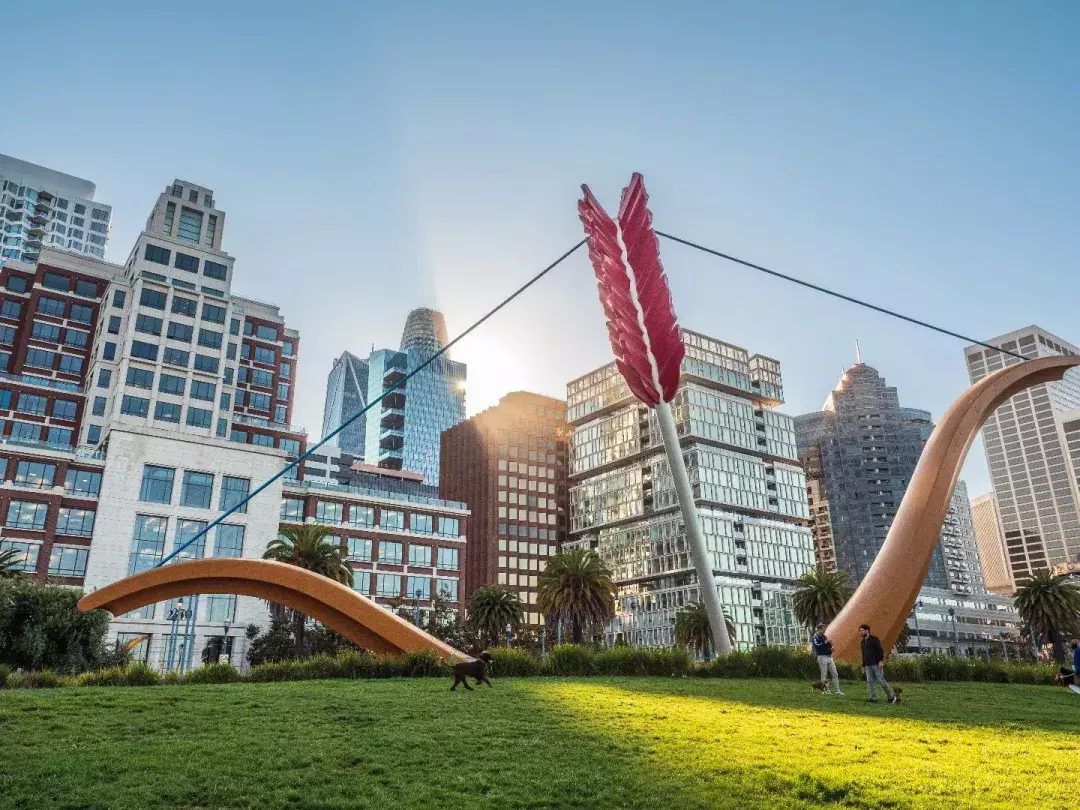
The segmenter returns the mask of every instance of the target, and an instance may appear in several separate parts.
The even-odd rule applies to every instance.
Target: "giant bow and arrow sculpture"
[[[589,240],[589,256],[597,278],[599,294],[607,322],[608,333],[617,366],[633,394],[656,413],[679,500],[691,555],[698,578],[701,596],[706,606],[715,650],[722,655],[731,651],[731,644],[702,531],[670,403],[677,393],[685,349],[676,319],[667,282],[660,259],[642,175],[636,172],[622,194],[617,220],[609,216],[586,185],[582,187],[584,195],[577,208]]]

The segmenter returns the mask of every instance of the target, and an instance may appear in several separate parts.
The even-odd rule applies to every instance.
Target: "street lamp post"
[[[506,636],[505,634],[506,647],[509,648],[511,644],[511,638],[512,626],[509,622],[506,626],[505,630]]]
[[[423,592],[421,588],[417,588],[414,594],[415,599],[414,604],[414,625],[419,628],[420,626],[420,600]]]
[[[916,633],[918,653],[920,656],[923,652],[923,649],[921,641],[921,634],[919,626],[918,611],[923,605],[922,600],[916,602],[912,613],[914,620]]]
[[[540,652],[541,658],[546,658],[546,625],[542,625],[539,632]]]
[[[953,651],[955,656],[959,657],[960,655],[954,608],[951,607],[947,610],[951,620],[953,633],[953,642],[954,640]]]
[[[225,620],[223,624],[223,635],[220,655],[219,656],[219,663],[230,663],[231,657],[231,652],[229,649],[229,632],[231,628],[231,624],[229,620]]]
[[[1008,662],[1008,655],[1006,643],[1006,637],[1007,635],[1005,631],[1001,631],[1000,636],[1003,653],[1004,660],[1007,665]]]

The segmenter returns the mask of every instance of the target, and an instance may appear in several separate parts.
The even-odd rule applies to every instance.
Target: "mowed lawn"
[[[598,678],[495,679],[495,687],[451,694],[444,680],[331,681],[211,686],[0,691],[0,808],[650,808],[801,807],[1074,808],[1080,805],[1080,697],[1056,688],[981,684],[906,684],[903,705],[867,705],[865,685],[845,684],[846,698],[820,696],[796,681]]]

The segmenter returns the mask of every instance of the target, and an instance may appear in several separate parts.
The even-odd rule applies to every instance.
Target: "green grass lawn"
[[[845,698],[816,695],[803,682],[625,678],[495,679],[495,688],[450,694],[444,680],[333,681],[150,688],[83,688],[0,691],[0,808],[555,808],[879,807],[988,808],[1076,808],[1080,803],[1080,697],[1055,688],[981,684],[908,684],[901,706],[867,705],[865,685],[847,684]]]

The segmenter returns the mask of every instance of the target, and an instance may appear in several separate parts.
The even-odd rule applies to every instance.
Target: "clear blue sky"
[[[341,350],[396,345],[407,310],[429,304],[443,309],[454,333],[581,237],[575,211],[579,183],[588,182],[612,208],[632,170],[645,172],[658,227],[982,338],[1034,322],[1078,342],[1076,253],[1080,239],[1080,48],[1080,5],[1074,2],[826,3],[304,3],[58,3],[43,10],[30,3],[7,3],[0,16],[9,52],[4,83],[17,90],[0,126],[0,151],[94,180],[116,214],[108,257],[122,262],[157,195],[175,176],[212,187],[227,216],[225,248],[237,258],[237,291],[276,302],[303,337],[296,421],[318,432],[326,373]],[[664,242],[661,247],[682,324],[781,360],[790,414],[818,409],[861,340],[864,357],[899,388],[902,403],[938,414],[967,385],[960,342],[877,316]],[[567,381],[610,359],[588,262],[581,253],[465,343],[456,355],[469,363],[471,412],[517,387],[563,396]],[[989,488],[980,446],[965,471],[974,496]]]

